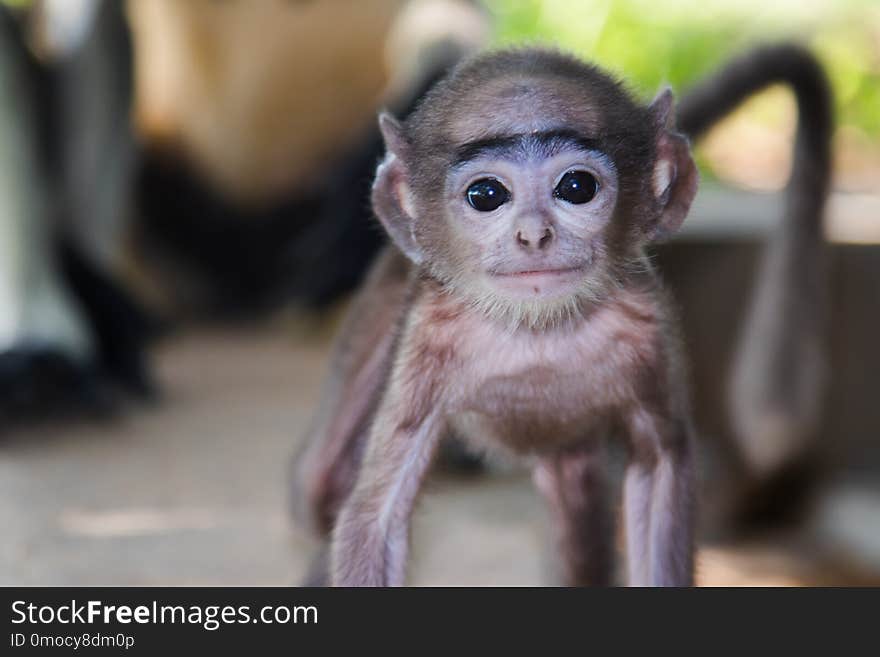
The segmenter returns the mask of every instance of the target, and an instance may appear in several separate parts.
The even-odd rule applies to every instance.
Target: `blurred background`
[[[382,106],[404,116],[429,86],[459,59],[486,46],[540,43],[567,49],[616,73],[646,102],[666,83],[682,98],[693,85],[756,45],[783,40],[802,43],[819,59],[834,95],[833,184],[824,217],[820,260],[797,263],[816,275],[795,294],[814,295],[822,365],[807,424],[784,436],[743,436],[731,415],[729,392],[765,246],[784,235],[781,193],[791,172],[798,111],[791,89],[773,85],[739,106],[695,144],[704,183],[682,233],[655,256],[682,314],[700,439],[702,494],[697,583],[708,585],[880,584],[880,127],[880,5],[874,0],[651,0],[3,0],[0,4],[0,519],[0,585],[292,584],[301,580],[317,542],[289,517],[290,464],[314,410],[334,331],[358,282],[384,240],[367,207],[369,183],[382,149],[374,118]],[[524,469],[474,458],[451,446],[443,455],[415,522],[413,584],[552,584],[554,563],[542,506]],[[795,363],[790,374],[793,389],[812,371]]]

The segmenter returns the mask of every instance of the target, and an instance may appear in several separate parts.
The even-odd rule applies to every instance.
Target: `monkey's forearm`
[[[331,550],[332,582],[336,586],[400,586],[404,583],[408,546],[410,516],[440,436],[440,427],[435,413],[413,428],[406,430],[406,424],[390,423],[379,417],[372,435],[358,485],[343,509],[333,535]]]

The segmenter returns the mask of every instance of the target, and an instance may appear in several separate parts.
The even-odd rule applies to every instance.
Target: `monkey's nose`
[[[551,244],[554,238],[554,233],[551,227],[546,226],[534,231],[530,231],[521,229],[516,232],[516,239],[518,244],[525,249],[537,248],[539,250],[543,250]]]

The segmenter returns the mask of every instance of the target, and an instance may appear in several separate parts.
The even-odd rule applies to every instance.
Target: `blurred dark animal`
[[[6,186],[1,202],[5,205],[0,217],[0,415],[0,423],[27,416],[43,416],[47,410],[86,407],[96,411],[109,411],[116,388],[146,395],[152,388],[142,360],[143,347],[152,330],[152,324],[115,279],[102,235],[118,221],[128,199],[125,184],[130,176],[133,150],[124,121],[129,108],[130,50],[120,4],[106,2],[95,15],[92,39],[85,48],[50,63],[39,60],[27,46],[27,19],[0,5],[0,77],[5,85],[0,98],[0,130],[3,134],[0,166]]]
[[[417,98],[445,69],[485,36],[485,16],[469,2],[443,1],[353,3],[342,17],[335,2],[279,3],[143,0],[126,4],[113,0],[84,0],[74,3],[43,0],[21,15],[2,8],[4,27],[0,68],[19,93],[4,96],[3,133],[20,136],[5,152],[15,193],[3,220],[2,247],[19,254],[0,265],[0,299],[7,319],[0,329],[0,394],[8,416],[44,415],[48,408],[80,404],[105,409],[117,390],[148,394],[152,389],[143,354],[158,325],[137,307],[142,304],[170,321],[208,314],[247,318],[291,301],[322,308],[355,285],[383,240],[368,220],[369,181],[382,146],[373,118],[381,104],[405,114]],[[441,11],[453,19],[446,27],[420,14]]]
[[[465,53],[481,45],[487,35],[486,16],[471,3],[460,0],[387,0],[341,5],[329,0],[287,4],[156,0],[130,3],[136,50],[136,124],[146,147],[135,189],[141,213],[140,235],[148,249],[166,264],[156,273],[171,272],[162,288],[174,307],[244,318],[291,300],[319,309],[354,288],[384,239],[369,219],[369,183],[383,148],[373,118],[380,105],[406,116],[426,89]]]

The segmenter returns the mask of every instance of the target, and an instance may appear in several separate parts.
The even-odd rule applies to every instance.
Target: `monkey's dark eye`
[[[582,170],[574,170],[566,173],[559,182],[554,191],[554,196],[572,204],[583,204],[592,200],[595,196],[598,190],[598,183],[595,177],[591,174]]]
[[[496,209],[508,201],[510,197],[510,193],[498,180],[491,178],[485,178],[477,181],[470,185],[466,192],[467,202],[476,210],[482,212],[490,212]]]

